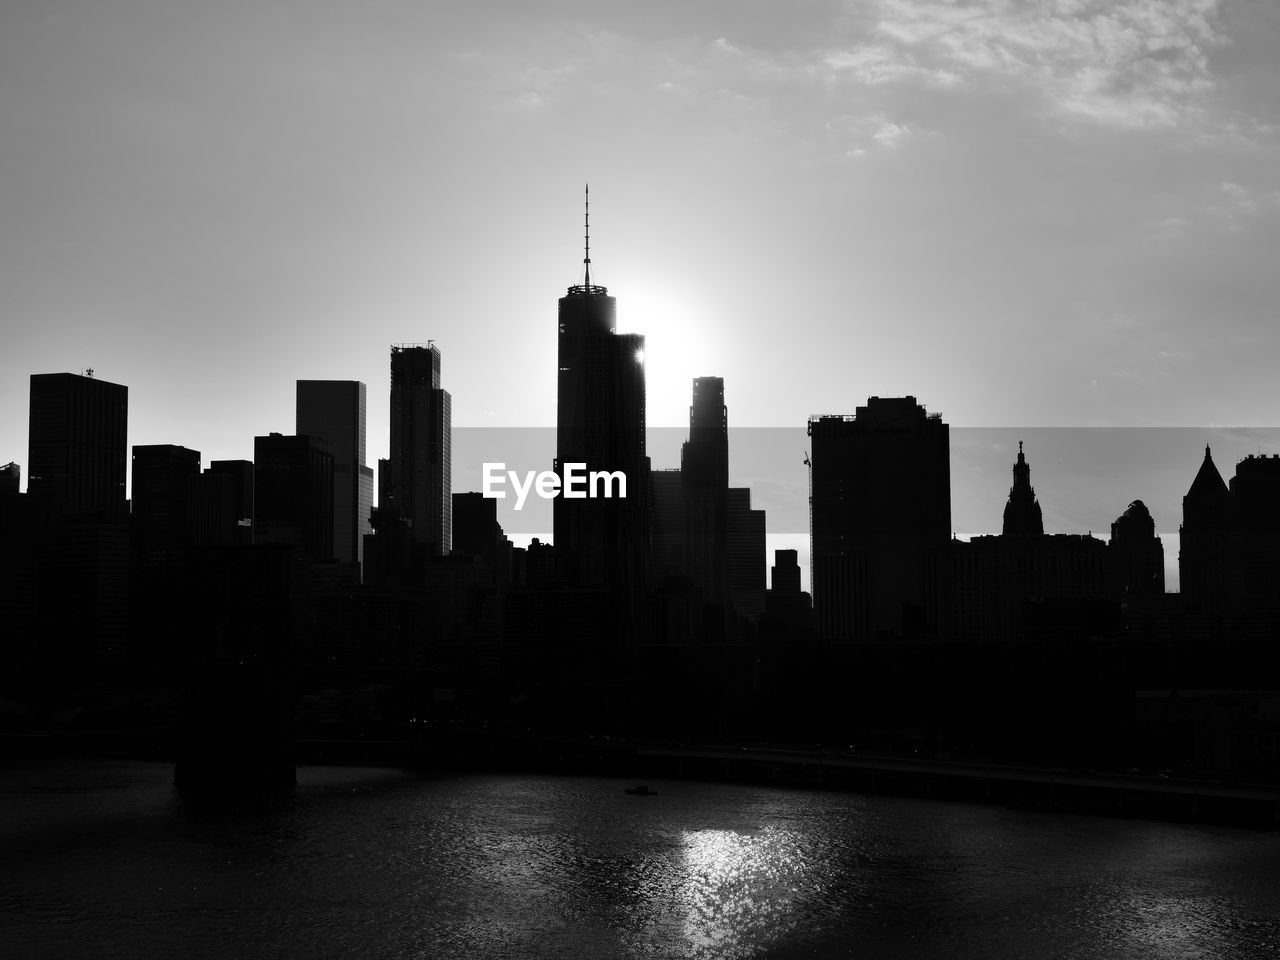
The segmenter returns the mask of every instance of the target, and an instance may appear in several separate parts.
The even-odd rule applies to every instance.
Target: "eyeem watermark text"
[[[543,499],[553,499],[558,496],[572,499],[626,497],[626,477],[624,471],[586,471],[586,463],[565,463],[563,480],[553,471],[528,471],[523,478],[515,471],[507,471],[505,462],[483,463],[483,482],[482,493],[485,498],[505,499],[507,494],[504,488],[509,481],[516,494],[515,510],[521,510],[530,492],[534,492]]]

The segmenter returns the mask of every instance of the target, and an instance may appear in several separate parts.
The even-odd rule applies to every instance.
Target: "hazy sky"
[[[693,376],[723,375],[733,426],[792,426],[814,413],[850,412],[870,395],[914,395],[954,426],[1270,425],[1277,422],[1280,282],[1280,5],[1264,0],[1012,0],[777,3],[773,0],[531,3],[5,0],[0,5],[0,461],[25,462],[29,374],[89,368],[130,388],[130,443],[183,443],[210,458],[251,457],[254,434],[292,430],[296,378],[361,379],[369,385],[369,462],[387,453],[388,344],[436,340],[457,426],[543,426],[555,423],[556,299],[581,276],[582,183],[592,182],[593,278],[618,297],[619,329],[646,334],[650,424],[684,425]],[[1191,450],[1188,485],[1203,452]]]

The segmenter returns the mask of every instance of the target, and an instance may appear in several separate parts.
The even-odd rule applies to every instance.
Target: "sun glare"
[[[635,361],[644,365],[649,423],[654,426],[675,426],[686,424],[693,379],[700,376],[722,375],[722,371],[716,368],[706,332],[709,318],[701,315],[697,306],[679,295],[645,294],[645,285],[637,285],[635,291],[627,284],[618,288],[618,329],[622,332],[643,334],[646,340],[644,348],[636,352]],[[653,284],[651,289],[661,289],[661,285]]]

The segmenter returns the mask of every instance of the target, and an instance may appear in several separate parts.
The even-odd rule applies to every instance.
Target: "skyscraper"
[[[189,544],[189,483],[200,474],[200,452],[180,446],[167,444],[135,445],[133,449],[132,492],[131,512],[134,540],[140,559],[145,563],[159,562],[162,555],[172,554]]]
[[[373,497],[373,470],[365,464],[366,438],[366,385],[360,381],[298,380],[296,387],[296,430],[298,434],[317,437],[327,442],[334,456],[334,556],[340,561],[361,563],[363,556],[363,536],[372,531],[369,522]]]
[[[721,607],[726,617],[732,612],[757,620],[763,610],[765,586],[765,511],[751,509],[749,488],[729,488],[727,411],[723,377],[697,377],[693,382],[688,441],[682,445],[681,468],[686,500],[689,573],[703,593],[704,602]]]
[[[652,529],[650,543],[649,583],[652,588],[661,588],[670,577],[688,577],[686,514],[686,500],[681,471],[677,469],[656,469],[651,472],[651,501]]]
[[[1233,503],[1237,533],[1236,556],[1235,608],[1241,611],[1280,610],[1280,483],[1280,455],[1247,455],[1236,464],[1235,473],[1228,484]]]
[[[253,542],[253,496],[254,478],[253,463],[249,461],[214,461],[200,476],[190,478],[188,494],[188,526],[193,544],[199,546],[249,544]]]
[[[1183,522],[1180,532],[1180,592],[1189,609],[1207,612],[1239,614],[1280,608],[1280,547],[1280,456],[1250,455],[1238,462],[1228,488],[1206,448],[1204,460],[1183,502]]]
[[[764,510],[751,508],[751,488],[727,488],[727,556],[728,598],[732,607],[739,615],[758,620],[764,609],[766,586],[766,519]]]
[[[1144,502],[1136,499],[1112,525],[1110,547],[1116,588],[1122,597],[1163,596],[1165,588],[1163,544],[1155,532],[1154,520]]]
[[[751,508],[750,489],[728,486],[728,431],[723,378],[717,377],[694,378],[688,439],[681,447],[681,469],[652,471],[650,583],[668,594],[683,588],[696,608],[696,627],[688,631],[688,637],[710,642],[733,641],[741,637],[742,618],[757,620],[763,610],[765,586],[765,513]],[[667,583],[674,578],[686,583]]]
[[[689,438],[681,448],[681,474],[686,500],[688,573],[702,592],[704,603],[723,607],[729,595],[729,543],[727,410],[724,400],[724,381],[718,377],[702,377],[694,379],[690,415]],[[761,551],[761,572],[763,576],[763,545]]]
[[[1236,531],[1234,503],[1229,490],[1212,458],[1210,448],[1206,445],[1204,458],[1183,502],[1183,522],[1179,530],[1179,558],[1180,590],[1184,600],[1192,607],[1217,610],[1229,607],[1233,589]]]
[[[231,481],[228,506],[239,532],[232,542],[251,543],[254,508],[254,465],[251,461],[241,460],[217,460],[211,461],[208,473],[227,477]]]
[[[288,544],[300,549],[310,561],[325,563],[333,559],[333,456],[324,440],[304,435],[289,436],[273,433],[268,436],[255,436],[254,479],[254,520],[255,542]]]
[[[117,659],[128,653],[129,553],[126,492],[128,387],[88,376],[62,373],[31,376],[28,496],[57,526],[41,535],[38,565],[42,591],[56,586],[57,602],[41,603],[37,628],[40,648],[50,657]]]
[[[103,380],[69,373],[31,375],[28,470],[28,493],[44,502],[56,518],[69,521],[121,521],[126,515],[127,418],[128,387]]]
[[[15,495],[19,493],[21,473],[21,466],[13,461],[0,467],[0,495],[10,494]]]
[[[426,557],[447,555],[451,546],[451,399],[449,393],[441,388],[441,353],[429,342],[425,344],[398,344],[391,347],[390,476],[384,489],[388,502],[379,504],[380,508],[391,508],[410,524],[413,538]]]
[[[585,464],[585,471],[622,471],[626,477],[626,498],[556,498],[553,505],[554,543],[563,574],[571,583],[628,590],[637,595],[645,580],[648,551],[649,463],[646,455],[645,416],[644,336],[616,333],[616,301],[604,287],[591,282],[588,211],[583,283],[571,286],[559,302],[556,472],[563,476],[566,464]]]
[[[936,635],[942,628],[948,606],[950,574],[947,558],[950,538],[949,427],[909,396],[900,398],[873,397],[852,416],[825,416],[810,418],[808,429],[811,440],[811,539],[814,608],[820,633],[828,638],[869,640],[891,637]]]
[[[694,379],[690,412],[689,438],[682,446],[681,469],[685,472],[685,484],[696,487],[728,487],[728,443],[727,408],[725,404],[724,381],[722,377],[699,377]]]

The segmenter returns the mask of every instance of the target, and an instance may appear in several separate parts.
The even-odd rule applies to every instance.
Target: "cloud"
[[[1232,231],[1241,229],[1243,225],[1240,221],[1258,216],[1263,210],[1249,189],[1233,181],[1222,181],[1216,188],[1216,199],[1207,208],[1210,215],[1217,218],[1225,228]]]
[[[846,76],[868,85],[917,81],[941,85],[1017,81],[1035,86],[1056,110],[1102,123],[1126,126],[1170,126],[1194,112],[1201,97],[1214,85],[1207,54],[1226,41],[1212,20],[1219,0],[970,0],[961,3],[936,0],[880,0],[871,33],[875,41],[825,53],[820,62],[833,74]]]
[[[1245,115],[1235,119],[1227,120],[1214,130],[1207,130],[1194,138],[1186,145],[1213,149],[1226,148],[1240,152],[1255,151],[1259,149],[1267,149],[1280,129],[1274,124],[1265,122],[1255,117]]]
[[[900,140],[909,135],[911,131],[907,127],[885,119],[871,136],[875,141],[883,146],[892,147],[898,144]]]
[[[824,128],[825,134],[835,142],[846,144],[844,156],[854,159],[863,158],[872,149],[891,149],[899,146],[908,138],[918,134],[918,130],[884,114],[877,113],[866,115],[844,115],[825,121]]]
[[[822,58],[823,64],[830,70],[838,74],[847,74],[863,84],[874,86],[912,79],[943,86],[951,86],[959,81],[959,75],[949,70],[924,68],[914,62],[913,58],[903,58],[899,52],[884,45],[863,45],[852,49],[830,53]]]

